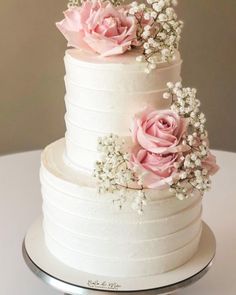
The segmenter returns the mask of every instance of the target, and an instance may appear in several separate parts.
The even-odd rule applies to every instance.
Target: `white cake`
[[[210,153],[204,115],[200,110],[200,102],[196,97],[196,89],[188,87],[184,88],[181,83],[181,59],[178,48],[182,26],[172,6],[176,6],[176,0],[151,0],[141,4],[133,2],[129,5],[121,5],[122,1],[116,0],[111,1],[85,0],[80,4],[74,0],[70,0],[64,19],[56,25],[67,40],[72,49],[67,50],[64,58],[66,71],[65,79],[66,93],[65,97],[66,111],[65,117],[66,127],[65,137],[49,145],[42,154],[40,177],[42,187],[45,243],[49,251],[66,266],[90,274],[113,277],[145,277],[167,272],[179,267],[191,259],[197,251],[202,231],[202,197],[210,186],[210,178],[218,169],[214,156]]]
[[[193,197],[181,202],[167,190],[163,191],[151,190],[147,191],[148,204],[143,215],[139,216],[132,208],[131,204],[137,191],[131,192],[121,211],[113,202],[120,197],[115,194],[109,194],[99,195],[92,174],[95,162],[98,157],[97,150],[97,138],[105,134],[114,133],[128,138],[130,122],[134,113],[146,106],[151,105],[159,109],[167,107],[170,102],[162,98],[163,93],[166,89],[166,84],[170,79],[176,82],[181,80],[180,76],[181,62],[178,53],[175,61],[170,64],[164,63],[149,75],[144,72],[144,65],[136,62],[134,54],[106,59],[73,49],[66,52],[65,60],[66,70],[66,104],[67,112],[65,117],[67,129],[65,140],[61,140],[52,144],[46,148],[42,156],[41,180],[42,186],[45,237],[47,246],[51,253],[67,265],[80,270],[101,275],[118,276],[147,276],[168,271],[181,265],[190,259],[197,249],[201,233],[201,198],[198,193]]]

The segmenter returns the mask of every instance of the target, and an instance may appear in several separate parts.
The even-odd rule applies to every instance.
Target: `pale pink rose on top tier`
[[[174,165],[178,161],[178,157],[179,157],[177,153],[173,154],[159,155],[161,154],[155,154],[141,148],[140,149],[136,148],[131,154],[130,162],[132,166],[138,168],[141,172],[143,176],[142,178],[144,187],[154,189],[163,189],[167,188],[172,184],[175,179],[177,175],[177,170]]]
[[[216,162],[216,158],[210,151],[208,155],[208,156],[202,163],[203,168],[206,169],[211,176],[217,173],[219,169],[219,167]]]
[[[182,118],[174,112],[170,110],[158,110],[160,111],[146,109],[144,112],[135,116],[131,129],[132,134],[134,141],[147,151],[160,154],[174,153],[181,152],[188,150],[187,146],[181,144],[181,140],[187,129],[187,123],[186,119]]]
[[[65,19],[56,24],[59,29],[68,41],[68,46],[93,51],[105,56],[121,54],[128,50],[133,43],[135,43],[137,26],[136,21],[134,16],[128,16],[128,11],[124,8],[115,8],[110,2],[94,1],[90,1],[88,0],[83,3],[81,7],[73,7],[64,12]]]

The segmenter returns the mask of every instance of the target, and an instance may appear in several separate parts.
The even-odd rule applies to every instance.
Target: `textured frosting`
[[[42,154],[42,162],[40,176],[42,186],[44,221],[45,240],[48,248],[59,260],[72,267],[87,272],[118,277],[123,276],[147,276],[168,271],[177,267],[188,261],[197,250],[201,232],[201,214],[202,210],[201,197],[197,195],[184,201],[180,201],[168,191],[146,190],[148,203],[142,216],[138,215],[130,206],[137,191],[131,191],[121,211],[113,200],[119,197],[115,194],[98,195],[92,179],[66,165],[63,159],[63,155],[66,142],[62,139],[48,146]]]
[[[65,78],[66,92],[65,100],[67,112],[65,116],[67,131],[65,136],[66,140],[66,155],[67,161],[77,169],[90,172],[94,169],[94,163],[98,157],[97,150],[97,138],[112,133],[122,136],[129,136],[130,122],[135,113],[142,111],[145,107],[150,106],[160,109],[168,107],[171,102],[162,98],[163,92],[167,89],[166,85],[168,81],[176,82],[181,80],[180,74],[182,62],[178,53],[176,53],[176,58],[171,64],[160,63],[157,69],[148,74],[144,73],[145,63],[138,63],[135,58],[139,53],[134,50],[122,56],[110,57],[103,58],[100,56],[83,52],[75,49],[71,49],[66,51],[65,60],[66,74]]]

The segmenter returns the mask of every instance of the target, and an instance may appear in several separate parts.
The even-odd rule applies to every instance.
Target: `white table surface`
[[[40,159],[40,151],[29,152],[0,157],[0,232],[1,236],[0,241],[0,295],[51,295],[62,294],[42,282],[31,273],[26,266],[23,260],[21,252],[21,247],[23,238],[29,227],[32,223],[41,213],[41,199],[39,179],[38,174]],[[179,294],[188,295],[236,295],[236,168],[236,154],[227,152],[216,151],[215,153],[222,170],[213,178],[213,188],[205,197],[203,218],[210,226],[214,232],[217,240],[217,253],[215,261],[212,268],[206,276],[193,285],[179,292]]]

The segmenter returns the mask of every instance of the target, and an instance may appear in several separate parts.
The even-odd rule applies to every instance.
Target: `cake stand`
[[[33,273],[45,282],[66,294],[77,295],[114,295],[114,293],[122,293],[122,295],[147,295],[170,294],[197,281],[205,275],[212,264],[216,248],[216,243],[214,235],[210,228],[203,222],[203,231],[198,251],[191,260],[182,266],[176,269],[166,273],[157,275],[151,277],[125,278],[119,278],[99,276],[82,272],[69,267],[58,260],[49,252],[45,244],[42,223],[42,216],[31,226],[23,242],[23,256],[27,265]]]

